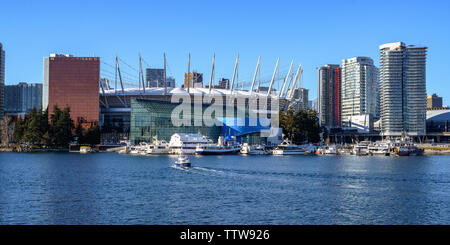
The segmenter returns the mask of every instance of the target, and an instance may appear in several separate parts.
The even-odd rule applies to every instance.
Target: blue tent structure
[[[236,141],[241,142],[241,136],[243,136],[254,133],[258,133],[264,130],[270,130],[270,119],[252,118],[251,120],[248,117],[244,118],[215,118],[222,123],[221,132],[225,139],[225,141],[231,141],[233,136],[236,138]]]

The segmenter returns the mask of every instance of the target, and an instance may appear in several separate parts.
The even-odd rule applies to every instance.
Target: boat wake
[[[222,171],[208,168],[200,167],[193,167],[193,169],[200,170],[200,171],[204,171],[223,174],[225,173]]]
[[[171,165],[170,167],[178,170],[189,171],[191,170],[191,168],[187,168],[179,167],[175,165]]]

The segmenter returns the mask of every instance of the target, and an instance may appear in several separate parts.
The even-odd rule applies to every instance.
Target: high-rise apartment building
[[[71,112],[71,117],[75,124],[82,123],[82,125],[87,127],[97,124],[99,119],[99,103],[100,57],[74,57],[70,55],[65,55],[54,54],[44,58],[44,70],[42,103],[43,109],[48,107],[49,115],[53,113],[53,108],[55,104],[61,109],[69,105]]]
[[[19,115],[23,116],[34,108],[41,109],[42,99],[42,84],[30,84],[23,82],[16,85],[5,85],[4,90],[5,114],[14,115]]]
[[[218,88],[224,89],[228,89],[230,87],[229,82],[230,84],[230,80],[225,78],[221,78],[219,81]]]
[[[308,104],[308,96],[309,90],[304,88],[296,88],[292,90],[292,98],[298,102],[300,106],[299,107],[299,108],[306,109],[309,107]]]
[[[164,87],[164,81],[165,71],[164,69],[152,68],[147,68],[146,71],[146,87]]]
[[[333,127],[337,127],[341,126],[341,69],[339,65],[329,65],[331,64],[318,68],[318,98],[317,96],[319,111],[319,121],[321,126]]]
[[[169,88],[175,88],[176,86],[176,81],[174,77],[167,77],[166,80],[166,86]]]
[[[187,88],[188,86],[192,88],[202,88],[203,86],[203,73],[199,73],[194,71],[194,72],[189,73],[185,73],[184,78],[184,88]]]
[[[1,43],[0,44],[0,118],[3,117],[4,113],[4,93],[5,75],[5,52]]]
[[[378,69],[374,66],[372,58],[366,57],[353,57],[355,58],[345,59],[342,62],[341,75],[342,85],[341,83],[342,109],[341,115],[343,123],[353,116],[365,115],[370,114],[375,119],[379,118],[378,74]]]
[[[408,135],[412,136],[423,135],[426,133],[426,59],[427,47],[407,46],[402,42],[391,43],[380,45],[380,78],[381,126],[382,134],[386,136],[400,136],[404,132]]]
[[[428,95],[427,98],[427,109],[433,109],[442,108],[443,106],[443,102],[442,97],[437,96],[435,93],[431,95]]]

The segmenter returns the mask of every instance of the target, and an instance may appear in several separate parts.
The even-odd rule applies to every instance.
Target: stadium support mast
[[[231,93],[232,92],[234,87],[234,83],[237,71],[238,71],[239,53],[237,56],[237,57],[234,69],[233,78],[232,76],[232,81],[230,89]]]
[[[291,89],[288,94],[287,98],[291,99],[293,95],[293,91],[294,91],[297,84],[297,82],[299,78],[300,73],[302,72],[302,68],[300,64],[297,70],[297,72],[293,81],[293,84]]]
[[[215,69],[214,65],[215,67],[215,53],[213,56],[212,69],[209,85],[209,94],[211,94],[212,84],[214,77]]]
[[[143,73],[142,62],[141,54],[139,52],[139,80],[142,80],[142,86],[144,94],[145,94],[145,82]],[[140,82],[139,84],[141,84]]]
[[[275,77],[278,69],[279,63],[279,57],[277,60],[275,69],[271,80],[269,88],[267,94],[267,96],[269,96],[271,92],[273,86],[274,80],[275,82]]]
[[[166,55],[164,52],[164,95],[168,94],[167,93],[167,89],[166,76]]]
[[[120,82],[121,84],[122,92],[124,95],[124,85],[121,74],[118,60],[118,56],[116,54],[116,65],[119,77]]]
[[[190,92],[190,87],[189,89],[190,85],[190,54],[189,52],[188,61],[188,67],[187,82],[187,91],[189,95]]]
[[[283,96],[285,88],[289,78],[289,76],[293,67],[293,64],[294,60],[292,60],[290,66],[289,70],[284,80],[280,91],[278,95],[279,98]]]
[[[250,95],[251,97],[254,87],[254,86],[258,72],[258,71],[260,68],[260,62],[261,56],[259,56],[256,68],[252,82],[250,91]]]

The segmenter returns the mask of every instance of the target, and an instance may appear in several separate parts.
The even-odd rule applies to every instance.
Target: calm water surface
[[[187,171],[170,168],[176,158],[169,156],[134,156],[111,153],[88,154],[66,153],[0,153],[0,224],[450,224],[450,156],[394,157],[316,156],[213,156],[191,157],[194,168]]]

